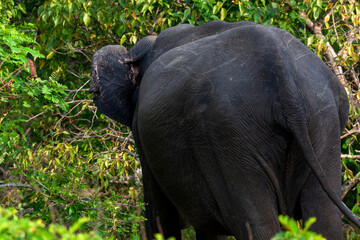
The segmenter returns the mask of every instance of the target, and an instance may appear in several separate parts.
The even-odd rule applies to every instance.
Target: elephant
[[[181,230],[191,224],[195,229],[197,239],[226,239],[229,234],[238,239],[269,239],[282,229],[278,219],[279,214],[305,220],[314,216],[318,219],[311,229],[329,239],[342,239],[342,212],[359,228],[359,219],[340,201],[341,187],[340,135],[347,123],[349,107],[346,91],[337,78],[322,60],[292,35],[281,29],[245,21],[231,23],[220,21],[212,21],[199,26],[183,24],[166,29],[157,36],[151,35],[143,38],[128,51],[122,45],[108,45],[95,52],[92,59],[92,79],[90,90],[93,94],[93,101],[100,111],[109,117],[131,128],[142,166],[147,239],[152,239],[155,233],[162,232],[166,238],[172,236],[181,240]]]

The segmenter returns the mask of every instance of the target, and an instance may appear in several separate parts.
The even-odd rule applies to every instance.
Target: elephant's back
[[[180,46],[168,51],[155,60],[149,67],[142,80],[139,95],[139,117],[146,120],[154,118],[154,121],[162,121],[164,115],[178,115],[182,120],[198,118],[204,113],[209,114],[216,114],[224,117],[237,111],[243,112],[252,105],[260,105],[262,109],[249,109],[249,111],[263,111],[266,116],[270,110],[269,104],[276,104],[279,87],[278,82],[279,74],[282,70],[284,65],[292,61],[291,56],[282,49],[277,34],[265,27],[258,25],[246,24],[240,27],[234,28],[216,35],[212,35]]]

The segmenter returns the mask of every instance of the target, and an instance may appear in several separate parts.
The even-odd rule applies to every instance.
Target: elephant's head
[[[137,93],[141,78],[147,67],[150,50],[157,36],[149,36],[142,39],[128,52],[125,47],[118,45],[109,45],[102,48],[95,53],[92,60],[92,71],[91,69],[92,80],[90,90],[93,94],[93,99],[95,104],[99,109],[103,113],[109,117],[127,126],[131,127],[135,107],[137,100]]]

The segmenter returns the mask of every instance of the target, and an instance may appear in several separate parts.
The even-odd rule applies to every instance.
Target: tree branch
[[[360,130],[356,129],[353,129],[345,133],[341,136],[341,139],[348,137],[349,135],[356,134],[360,133]]]
[[[341,154],[341,158],[356,159],[360,159],[360,155],[355,155],[345,154]]]
[[[2,184],[1,183],[0,188],[4,188],[21,187],[28,188],[33,190],[37,190],[35,188],[30,185],[23,184],[19,183],[15,183],[11,182],[6,184]]]
[[[356,174],[352,180],[349,180],[344,183],[342,187],[342,198],[343,200],[351,188],[353,188],[356,184],[360,183],[360,177],[359,179],[360,172]]]

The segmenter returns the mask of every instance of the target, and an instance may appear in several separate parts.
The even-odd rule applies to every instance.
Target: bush
[[[17,214],[17,210],[13,208],[6,209],[0,208],[0,239],[7,240],[15,239],[52,240],[58,239],[67,240],[85,240],[89,239],[100,240],[104,239],[92,232],[88,233],[76,233],[80,228],[84,227],[84,225],[89,219],[85,218],[81,218],[76,222],[68,229],[61,225],[52,224],[46,227],[41,219],[32,221],[27,218],[19,218]]]
[[[302,230],[300,226],[299,227],[299,223],[292,219],[287,216],[284,216],[280,215],[279,218],[280,223],[281,223],[286,230],[287,231],[282,231],[274,236],[271,240],[327,240],[324,238],[319,234],[309,231],[310,226],[317,220],[315,218],[311,218],[306,221]]]

